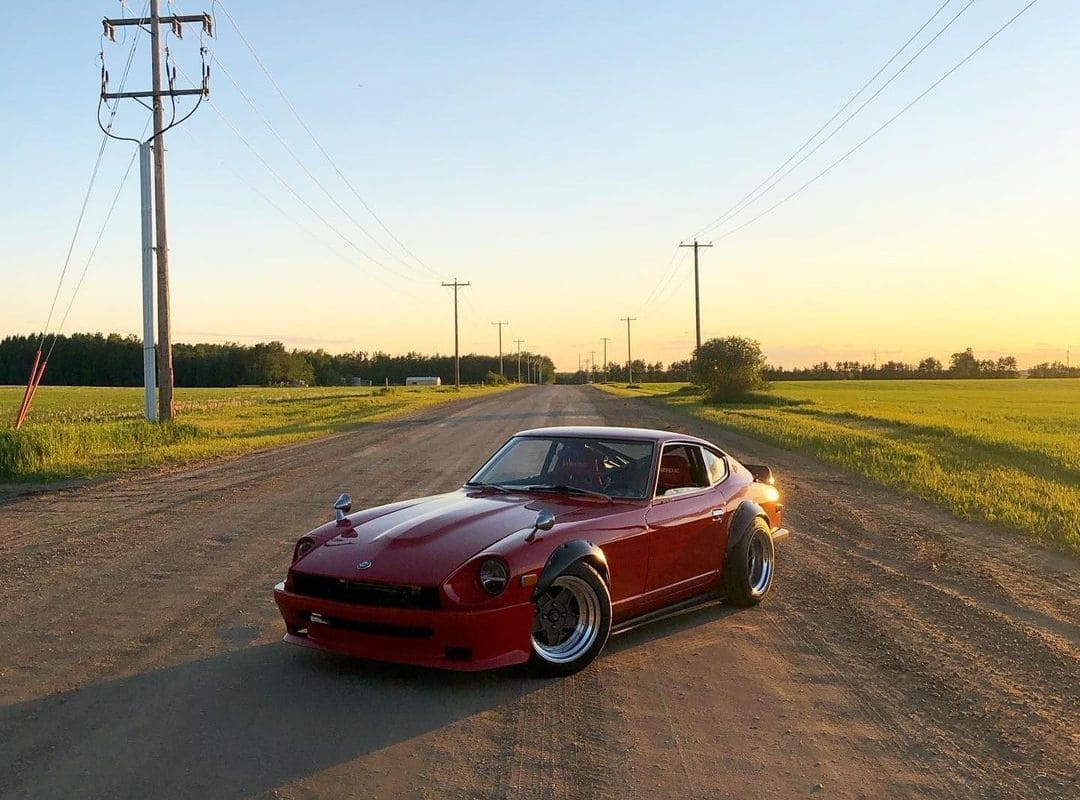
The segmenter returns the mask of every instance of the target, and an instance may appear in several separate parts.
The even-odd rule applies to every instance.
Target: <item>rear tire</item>
[[[581,561],[577,561],[555,578],[551,585],[538,596],[531,637],[531,650],[530,667],[534,674],[551,677],[570,675],[583,669],[596,658],[606,644],[611,628],[611,603],[607,586],[595,569]]]
[[[761,517],[755,517],[748,533],[726,555],[723,570],[723,584],[727,600],[735,606],[752,606],[761,602],[771,589],[775,570],[775,550],[769,526]]]

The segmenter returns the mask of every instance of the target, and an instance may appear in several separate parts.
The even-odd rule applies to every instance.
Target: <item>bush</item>
[[[483,381],[485,385],[504,385],[508,384],[508,380],[505,376],[493,371],[488,371],[485,375]]]
[[[766,365],[759,343],[755,340],[733,336],[708,340],[696,351],[691,370],[694,383],[702,387],[707,399],[713,401],[730,401],[744,398],[750,392],[768,387],[762,373]]]

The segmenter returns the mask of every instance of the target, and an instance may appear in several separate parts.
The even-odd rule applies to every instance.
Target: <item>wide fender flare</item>
[[[768,515],[761,506],[750,500],[743,500],[739,505],[732,516],[728,531],[728,535],[725,556],[729,553],[745,539],[750,532],[754,519],[760,517],[771,527]]]
[[[585,540],[571,540],[557,546],[549,556],[532,594],[534,600],[544,591],[549,588],[554,580],[575,562],[584,561],[599,572],[605,583],[609,583],[609,575],[606,557],[601,549],[593,543]]]

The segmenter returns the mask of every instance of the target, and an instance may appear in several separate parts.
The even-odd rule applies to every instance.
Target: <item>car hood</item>
[[[596,503],[568,505],[556,498],[493,494],[459,491],[420,500],[410,504],[366,511],[354,528],[346,528],[293,564],[294,571],[346,579],[431,586],[440,585],[464,562],[509,535],[532,526],[540,509],[550,509],[561,519],[595,513]],[[362,570],[359,565],[367,562],[371,564]]]

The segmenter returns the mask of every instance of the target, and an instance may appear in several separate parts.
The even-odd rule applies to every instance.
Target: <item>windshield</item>
[[[635,440],[565,437],[528,437],[513,437],[468,483],[522,489],[567,488],[584,493],[601,493],[610,497],[640,499],[647,497],[654,451],[653,442]]]

